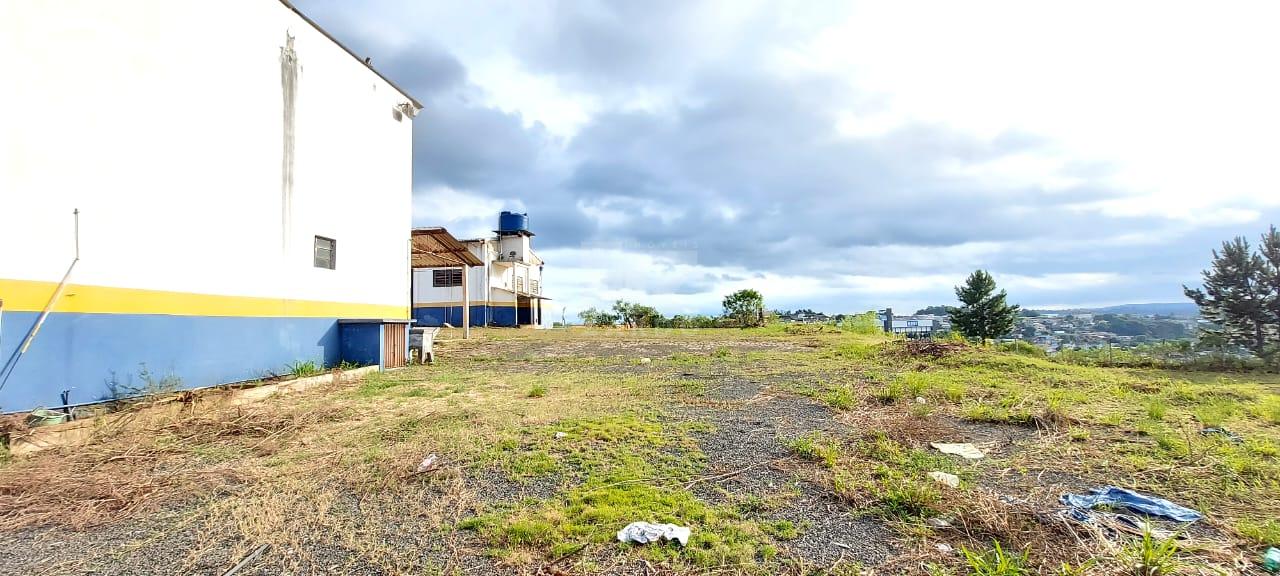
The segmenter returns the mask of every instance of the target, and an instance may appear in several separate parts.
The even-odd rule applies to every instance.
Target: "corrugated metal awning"
[[[483,262],[469,251],[465,245],[453,236],[443,227],[414,228],[411,233],[411,251],[412,267],[417,268],[435,267],[482,266]]]

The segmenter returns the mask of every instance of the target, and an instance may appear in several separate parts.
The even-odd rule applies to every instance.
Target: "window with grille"
[[[516,292],[520,292],[524,291],[524,278],[517,276],[516,279]]]
[[[433,271],[433,287],[450,287],[461,286],[462,282],[462,269],[438,269]]]
[[[336,269],[336,240],[329,238],[319,236],[315,236],[314,243],[314,266],[318,268],[332,269]]]

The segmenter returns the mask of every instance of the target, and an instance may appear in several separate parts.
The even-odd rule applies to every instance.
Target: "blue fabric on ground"
[[[1123,508],[1150,516],[1162,517],[1181,522],[1195,522],[1204,516],[1195,510],[1183,507],[1161,498],[1141,494],[1130,490],[1112,486],[1092,490],[1088,495],[1068,494],[1061,496],[1061,503],[1074,507],[1088,509],[1103,505],[1118,508]]]

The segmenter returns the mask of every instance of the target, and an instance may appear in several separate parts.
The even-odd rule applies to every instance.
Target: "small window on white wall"
[[[452,287],[461,286],[462,282],[462,269],[438,269],[433,271],[433,287]]]
[[[318,268],[336,269],[336,240],[319,236],[315,236],[314,247],[314,266]]]

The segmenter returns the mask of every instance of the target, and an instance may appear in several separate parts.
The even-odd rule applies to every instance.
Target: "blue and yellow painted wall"
[[[38,34],[6,35],[0,70],[39,70],[22,76],[21,89],[7,90],[0,112],[0,262],[0,366],[11,359],[72,263],[71,284],[0,392],[0,411],[61,404],[59,393],[70,388],[73,403],[100,399],[110,379],[139,386],[143,366],[156,379],[173,376],[190,388],[282,373],[292,361],[334,362],[342,354],[337,318],[409,318],[409,236],[412,225],[414,113],[421,105],[288,5],[280,2],[197,3],[120,0],[107,4],[79,0],[26,3],[20,10],[4,10],[2,30],[39,30]],[[67,111],[84,106],[83,85],[93,84],[93,121]],[[329,261],[316,257],[320,240],[327,240]]]
[[[328,367],[342,360],[339,318],[405,318],[408,307],[250,297],[224,296],[72,284],[67,289],[0,391],[0,411],[7,412],[61,404],[60,393],[69,389],[72,404],[103,399],[113,378],[125,386],[142,387],[146,371],[155,380],[171,376],[179,379],[182,388],[193,388],[252,379],[285,372],[292,362],[310,360]],[[0,279],[0,296],[4,301],[0,319],[0,365],[12,360],[56,288],[56,283]]]

